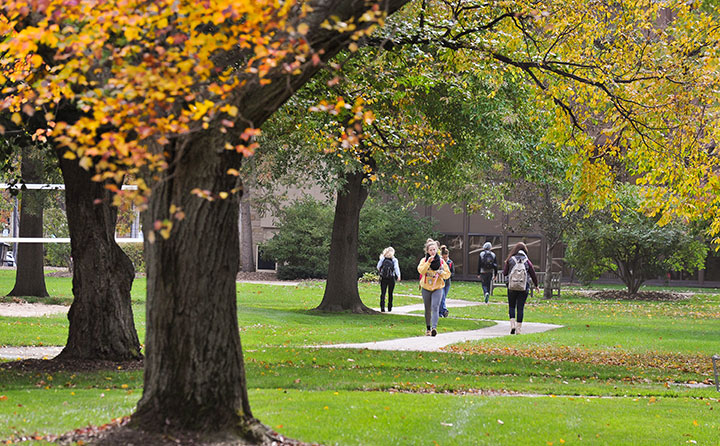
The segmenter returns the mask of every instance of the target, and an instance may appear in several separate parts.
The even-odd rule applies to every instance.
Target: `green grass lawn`
[[[720,444],[720,394],[712,387],[693,388],[685,384],[711,382],[711,354],[720,353],[720,294],[706,290],[680,302],[610,302],[593,300],[567,289],[559,300],[531,299],[526,310],[526,321],[555,323],[565,327],[545,333],[498,338],[452,346],[445,352],[393,352],[307,347],[328,343],[360,342],[418,335],[425,331],[423,318],[390,314],[374,315],[324,314],[311,311],[322,300],[323,282],[311,282],[292,287],[248,284],[238,285],[238,315],[245,357],[250,398],[255,416],[282,434],[310,442],[344,445],[588,444],[635,445]],[[98,373],[48,374],[0,370],[0,441],[31,435],[58,434],[90,424],[98,425],[131,413],[142,392],[142,372],[117,370]],[[68,333],[65,315],[34,318],[0,318],[0,344],[8,346],[33,345],[62,345]],[[503,290],[497,290],[491,305],[451,309],[451,318],[440,320],[441,331],[475,329],[491,324],[481,319],[507,319]],[[137,279],[132,291],[138,333],[144,338],[144,279]],[[480,301],[482,293],[478,283],[453,283],[449,298]],[[416,282],[398,283],[395,307],[418,302]],[[52,278],[53,295],[60,301],[70,299],[71,279]],[[378,306],[378,285],[360,284],[361,297],[368,306]],[[0,271],[0,286],[12,289],[13,271]]]

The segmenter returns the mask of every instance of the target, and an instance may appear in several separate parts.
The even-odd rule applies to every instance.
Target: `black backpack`
[[[494,269],[494,260],[495,258],[494,253],[487,251],[483,251],[480,256],[480,264],[481,268],[486,269]]]
[[[380,277],[384,279],[395,279],[395,274],[394,263],[391,258],[385,258],[381,266],[380,271]]]

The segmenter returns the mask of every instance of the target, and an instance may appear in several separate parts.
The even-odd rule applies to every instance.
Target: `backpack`
[[[508,279],[508,289],[518,291],[525,291],[527,283],[527,271],[526,266],[527,258],[520,260],[515,256],[515,264],[509,274]]]
[[[381,278],[386,279],[395,279],[395,271],[394,264],[393,260],[389,258],[385,258],[381,266],[379,274]]]
[[[483,251],[480,256],[480,264],[481,268],[486,269],[494,269],[494,262],[495,256],[493,255],[495,254],[490,251]]]

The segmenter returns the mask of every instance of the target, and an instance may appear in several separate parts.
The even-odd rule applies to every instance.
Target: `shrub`
[[[119,245],[132,262],[136,273],[141,272],[145,272],[145,268],[144,251],[143,243],[124,243]]]
[[[51,207],[49,206],[44,209],[43,215],[44,225],[43,232],[46,237],[57,238],[65,238],[69,237],[69,231],[64,211],[58,207]],[[69,243],[46,243],[44,246],[44,263],[46,266],[67,267],[69,268],[71,263],[71,247]]]
[[[372,272],[368,272],[366,273],[365,273],[360,277],[358,281],[362,283],[379,283],[379,275],[376,273]]]
[[[278,231],[274,237],[262,245],[264,252],[278,263],[278,279],[327,278],[328,260],[334,212],[334,206],[306,198],[278,212]],[[427,237],[433,237],[437,235],[432,229],[432,222],[426,218],[421,218],[413,211],[403,209],[395,202],[381,202],[369,199],[361,211],[358,250],[358,269],[359,277],[369,274],[377,275],[376,266],[381,252],[388,246],[394,246],[403,278],[417,278],[417,261],[421,256],[424,243]]]
[[[277,214],[278,230],[274,237],[262,245],[263,252],[278,263],[277,278],[285,280],[290,279],[323,278],[327,277],[329,248],[333,217],[333,208],[329,205],[314,200],[310,198],[306,198],[283,209]]]

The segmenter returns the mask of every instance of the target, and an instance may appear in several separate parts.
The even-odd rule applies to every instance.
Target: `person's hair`
[[[395,251],[393,247],[388,247],[384,249],[381,256],[385,258],[392,258],[394,255]]]
[[[522,242],[519,242],[514,245],[505,261],[507,262],[510,258],[514,256],[521,250],[525,252],[525,253],[527,257],[528,250],[526,245]]]
[[[424,251],[426,253],[428,253],[428,248],[433,244],[435,244],[439,251],[439,243],[431,238],[428,238],[425,244]]]
[[[449,255],[449,251],[446,245],[442,245],[441,247],[440,245],[440,253],[442,256],[447,255]]]

